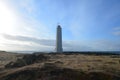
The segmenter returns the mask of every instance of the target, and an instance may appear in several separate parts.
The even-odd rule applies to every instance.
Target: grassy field
[[[2,51],[0,51],[0,67],[4,67],[4,65],[5,65],[12,61],[14,62],[15,61],[19,58],[23,57],[23,55],[21,54],[8,52]]]
[[[65,76],[62,74],[68,75],[66,79],[61,79],[64,80],[68,80],[68,79],[70,75],[74,77],[70,80],[82,80],[78,78],[85,78],[85,76],[89,76],[89,79],[81,79],[84,80],[95,80],[97,79],[92,79],[90,75],[98,77],[102,78],[98,80],[119,80],[120,78],[118,79],[114,79],[114,76],[120,77],[120,55],[97,55],[91,54],[93,55],[83,54],[53,54],[55,53],[47,54],[27,54],[23,56],[24,55],[18,54],[20,55],[16,54],[2,52],[0,55],[6,59],[6,60],[2,62],[5,62],[1,64],[1,66],[5,66],[8,63],[12,61],[14,62],[11,64],[17,63],[17,66],[19,63],[26,64],[19,67],[15,67],[13,66],[10,68],[3,68],[5,69],[0,72],[0,80],[23,80],[23,78],[17,79],[19,78],[14,79],[10,79],[13,77],[9,77],[15,75],[16,75],[20,77],[21,74],[28,75],[29,75],[29,78],[32,73],[34,76],[36,73],[37,77],[37,78],[36,77],[33,79],[24,79],[27,80],[61,80],[57,78],[54,79],[37,79],[38,78],[38,73],[40,77],[41,76],[42,76],[50,78],[51,76],[48,77],[48,74],[52,74],[51,71],[54,72],[54,76],[52,75],[52,78],[57,74],[60,73],[59,76]],[[27,74],[29,70],[33,72],[30,74],[28,74]],[[77,79],[73,79],[78,75],[79,75]],[[57,71],[58,69],[58,72],[57,73],[53,71]],[[5,79],[6,76],[9,79]],[[82,74],[80,73],[82,72],[85,74]],[[76,72],[76,71],[80,71],[80,72]],[[65,69],[65,73],[64,70],[64,68]],[[2,61],[1,58],[0,60]],[[33,71],[35,70],[36,72]],[[100,77],[102,76],[103,78]],[[19,57],[19,61],[18,59]],[[61,71],[62,69],[63,71]],[[66,72],[67,70],[67,74]],[[19,76],[18,74],[19,72]],[[79,73],[81,74],[77,74]],[[36,71],[37,70],[39,71]],[[70,71],[72,72],[69,72]],[[44,74],[46,75],[43,75]],[[97,74],[99,75],[96,75]]]
[[[66,55],[64,54],[59,54],[55,55],[48,55],[50,56],[50,60],[46,62],[50,63],[54,63],[60,66],[73,69],[80,69],[86,71],[94,71],[92,70],[97,71],[108,71],[113,73],[120,72],[120,56],[112,55],[98,55],[100,56],[95,55],[91,55],[77,54]]]

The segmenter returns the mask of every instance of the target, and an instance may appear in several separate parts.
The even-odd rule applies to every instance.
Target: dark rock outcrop
[[[15,62],[11,62],[5,65],[5,68],[12,68],[21,67],[26,65],[26,62],[22,59],[17,59],[17,61]]]

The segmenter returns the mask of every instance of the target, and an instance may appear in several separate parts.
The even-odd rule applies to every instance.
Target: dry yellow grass
[[[45,54],[45,55],[50,57],[49,60],[43,61],[45,62],[36,63],[26,66],[27,67],[40,67],[42,63],[43,64],[48,63],[53,63],[58,66],[66,68],[81,70],[86,71],[104,71],[114,73],[119,73],[120,76],[120,56],[106,55],[102,56],[104,55],[96,56],[98,55],[92,55],[76,54],[71,54],[67,55],[63,54],[55,54],[57,55],[51,54]],[[16,61],[16,59],[24,55],[22,54],[16,54],[4,52],[0,52],[0,66],[2,66],[3,68],[3,66],[11,61]],[[3,58],[4,60],[1,59]]]
[[[74,54],[70,55],[59,54],[55,55],[49,55],[51,56],[50,61],[47,62],[52,62],[57,64],[58,65],[68,68],[77,69],[81,69],[85,71],[97,70],[102,71],[104,70],[109,71],[107,70],[112,71],[119,71],[120,73],[120,58],[114,57],[114,58],[109,55],[110,56],[104,56],[106,55],[102,56],[90,55],[85,55],[81,54],[73,55]]]
[[[8,63],[12,61],[16,61],[16,59],[20,58],[24,55],[21,54],[8,52],[2,51],[0,51],[0,67],[2,67]]]
[[[75,74],[72,74],[74,71],[78,71],[79,72],[74,73],[77,75],[76,73],[78,73],[80,72],[81,79],[87,80],[89,79],[86,79],[87,76],[92,79],[90,79],[88,80],[93,80],[90,76],[93,75],[97,78],[96,76],[98,76],[98,80],[100,77],[100,80],[109,80],[113,80],[114,77],[116,76],[116,77],[120,76],[120,56],[110,55],[98,55],[100,56],[95,55],[91,55],[75,54],[66,54],[68,55],[64,54],[43,54],[43,55],[48,57],[48,59],[42,61],[34,62],[28,65],[20,67],[12,68],[6,68],[2,70],[4,71],[0,71],[0,77],[1,79],[6,77],[8,78],[9,77],[13,80],[13,78],[9,76],[15,76],[15,75],[19,76],[23,75],[23,72],[26,78],[31,76],[30,75],[30,74],[26,76],[27,72],[25,71],[31,71],[31,73],[32,75],[35,69],[36,74],[35,72],[34,75],[37,74],[35,75],[40,75],[45,74],[46,76],[44,77],[50,77],[48,76],[46,75],[51,74],[48,72],[54,70],[54,68],[59,67],[54,71],[58,70],[62,70],[64,69],[68,70],[68,72],[65,73],[68,73],[69,71],[70,70],[75,70],[69,74],[74,75]],[[16,57],[16,54],[11,54],[9,57],[11,56],[11,61],[15,61],[19,56]],[[8,52],[7,56],[3,56],[5,57],[8,57],[9,53]],[[21,78],[19,79],[22,80],[25,78],[23,77]],[[38,77],[34,79],[30,79],[33,80],[34,80],[38,78]],[[81,73],[85,73],[83,74],[81,76]],[[111,76],[111,78],[109,79],[109,76]],[[120,79],[116,79],[114,80],[119,80]],[[42,70],[43,72],[42,74],[41,72]],[[71,80],[74,80],[75,77],[74,78]],[[58,71],[56,74],[59,73]],[[19,78],[15,80],[17,80],[20,78],[18,77]],[[76,79],[79,80],[79,79],[80,78]],[[31,61],[31,56],[30,59]],[[29,59],[28,57],[27,60]],[[65,72],[61,73],[62,74]],[[94,75],[97,74],[99,75]],[[2,79],[4,80],[6,79]],[[93,79],[95,80],[97,79]],[[16,58],[13,58],[14,57]],[[37,71],[39,72],[36,72]],[[102,76],[102,79],[101,78]]]

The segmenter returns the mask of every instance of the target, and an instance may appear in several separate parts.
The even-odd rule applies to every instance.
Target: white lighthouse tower
[[[62,53],[63,52],[62,45],[62,29],[60,25],[57,26],[56,39],[56,52],[58,53]]]

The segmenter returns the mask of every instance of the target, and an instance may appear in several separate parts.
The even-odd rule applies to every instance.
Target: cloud
[[[12,51],[53,51],[53,47],[48,46],[44,46],[35,44],[30,43],[32,44],[26,44],[22,43],[24,44],[17,43],[19,44],[15,43],[5,43],[2,45],[0,45],[1,49],[0,47],[1,50]]]
[[[27,42],[31,42],[42,45],[49,46],[55,46],[55,40],[50,40],[44,39],[40,39],[32,37],[22,36],[16,36],[5,34],[3,34],[3,37],[8,40],[17,41]]]
[[[31,50],[35,49],[39,50],[43,49],[41,50],[47,50],[48,51],[49,50],[54,51],[55,49],[55,40],[47,39],[41,39],[32,37],[24,36],[18,36],[6,34],[2,34],[3,38],[5,38],[5,39],[13,42],[9,43],[7,43],[3,44],[7,46],[5,47],[9,47],[9,46],[13,47],[17,47],[17,50],[19,50],[18,48],[19,46],[20,50],[24,49],[22,50],[26,49]],[[66,51],[81,51],[90,50],[91,48],[86,45],[82,44],[81,43],[83,42],[69,41],[63,41],[63,49]]]
[[[120,31],[115,31],[117,32],[113,32],[114,35],[120,36]]]
[[[29,50],[27,51],[31,50],[29,51],[33,50],[36,51],[34,50],[45,51],[55,51],[55,40],[49,39],[41,39],[33,37],[23,36],[10,35],[6,34],[2,34],[3,38],[9,41],[10,42],[3,43],[5,44],[1,46],[2,48],[2,46],[6,48],[7,50],[7,48],[17,50]],[[73,41],[66,40],[68,41],[63,41],[63,50],[66,51],[119,51],[120,49],[120,42],[116,41],[105,40],[101,40],[87,41],[75,41],[71,40]]]
[[[92,46],[97,50],[102,51],[119,51],[120,49],[120,42],[116,40],[117,41],[104,40],[97,40],[96,42],[95,40]]]
[[[103,40],[102,40],[95,40],[91,41],[69,41],[65,43],[68,43],[66,47],[63,48],[67,51],[119,51],[120,49],[120,42],[118,41]]]
[[[115,27],[114,30],[120,30],[120,27]]]
[[[113,28],[113,34],[117,36],[120,36],[120,27],[117,27]]]
[[[46,46],[50,46],[55,47],[55,40],[49,39],[41,39],[33,37],[23,36],[18,36],[6,34],[2,34],[3,37],[8,40],[15,41],[25,42],[29,42],[41,45]],[[83,42],[73,41],[63,41],[63,47],[69,50],[83,50],[84,47],[85,49],[84,50],[89,48],[87,47],[83,44],[81,43]]]
[[[37,7],[39,6],[35,3],[35,0],[21,0],[15,1],[17,0],[11,0],[13,1],[6,0],[6,4],[10,4],[8,6],[10,11],[12,11],[12,12],[15,17],[15,22],[13,22],[14,24],[11,28],[10,24],[9,27],[7,26],[4,28],[10,28],[6,31],[6,35],[7,34],[15,35],[13,34],[19,35],[32,36],[42,38],[53,38],[52,34],[53,35],[54,35],[50,29],[48,25],[47,27],[46,25],[42,20],[44,19],[40,20],[40,14],[39,16],[40,10],[37,10],[41,7]]]
[[[65,51],[90,51],[95,50],[88,44],[83,43],[83,41],[64,41],[63,43],[63,47]]]
[[[1,40],[3,37],[4,42],[0,43],[0,49],[2,50],[17,51],[15,50],[20,51],[54,51],[55,47],[54,48],[55,44],[55,41],[51,39],[41,39],[33,37],[25,36],[12,35],[6,34],[1,34],[2,36]]]

